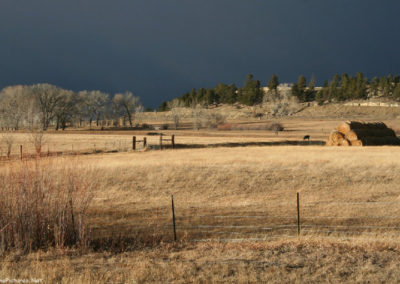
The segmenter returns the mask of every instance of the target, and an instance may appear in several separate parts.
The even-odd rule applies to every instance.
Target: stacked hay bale
[[[386,126],[383,122],[375,122],[369,123],[358,121],[348,121],[342,123],[338,125],[337,130],[333,131],[330,135],[326,145],[331,146],[369,146],[376,145],[374,146],[385,145],[400,145],[400,139],[396,135],[394,131]]]

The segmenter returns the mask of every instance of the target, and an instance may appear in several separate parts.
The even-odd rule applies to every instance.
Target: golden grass
[[[400,279],[399,270],[398,222],[400,218],[400,159],[400,147],[340,148],[308,146],[278,146],[269,147],[209,148],[135,152],[80,156],[76,161],[81,165],[93,168],[97,172],[99,186],[88,211],[92,234],[93,251],[80,256],[75,250],[52,250],[24,255],[13,253],[4,255],[1,261],[0,278],[30,277],[43,278],[47,282],[81,283],[92,282],[259,282],[263,281],[274,282],[396,282]],[[188,132],[180,138],[196,142],[213,139],[218,142],[228,141],[239,133]],[[296,225],[296,191],[301,193],[302,236],[297,240],[295,226],[277,230],[276,225]],[[170,200],[170,194],[174,194],[175,200],[179,243],[172,244]],[[234,139],[251,141],[269,138],[253,131],[248,137],[238,135]],[[300,128],[310,124],[309,130],[319,131],[305,120]],[[259,228],[274,228],[265,231]],[[337,121],[327,123],[336,125]],[[193,240],[210,240],[198,242]]]
[[[207,283],[211,282],[246,283],[303,283],[344,282],[348,283],[361,282],[373,283],[396,282],[400,279],[399,265],[400,261],[398,245],[362,241],[351,244],[347,242],[333,242],[316,238],[311,240],[293,241],[276,241],[260,243],[249,242],[241,243],[192,243],[162,246],[141,251],[135,251],[118,254],[105,252],[80,255],[75,252],[61,251],[38,252],[25,256],[10,254],[1,261],[0,277],[23,279],[43,279],[44,283],[142,283],[146,282],[167,283]]]

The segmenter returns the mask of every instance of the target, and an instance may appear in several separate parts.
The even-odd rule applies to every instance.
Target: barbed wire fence
[[[297,193],[298,200],[296,210],[292,216],[288,215],[273,215],[260,211],[253,215],[223,215],[201,214],[191,215],[187,214],[179,215],[179,205],[175,204],[172,214],[171,224],[166,226],[165,229],[174,235],[174,241],[185,235],[194,236],[193,241],[200,242],[204,242],[213,240],[224,241],[261,241],[271,239],[294,238],[310,235],[315,235],[323,237],[335,237],[342,236],[346,237],[367,236],[379,236],[385,234],[392,234],[394,237],[400,233],[400,215],[365,215],[343,216],[307,216],[307,207],[339,205],[342,206],[377,206],[384,210],[387,205],[398,205],[400,210],[400,201],[368,202],[312,202],[301,204],[299,197],[299,193]],[[253,220],[257,220],[256,224],[251,224]],[[178,212],[174,211],[178,208]]]

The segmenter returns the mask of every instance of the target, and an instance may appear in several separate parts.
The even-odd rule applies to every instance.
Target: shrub
[[[40,130],[38,131],[35,130],[31,131],[31,141],[34,146],[36,154],[39,155],[41,154],[42,149],[44,142],[45,144],[45,139],[44,132]]]
[[[69,164],[64,160],[36,159],[38,160],[14,163],[0,172],[0,228],[1,250],[20,249],[28,251],[51,246],[57,247],[74,246],[85,248],[88,244],[88,229],[86,221],[86,212],[92,196],[92,191],[95,186],[94,178],[91,170],[77,167],[77,162]]]
[[[0,139],[3,145],[4,144],[6,149],[7,157],[10,158],[13,144],[14,144],[14,140],[15,140],[13,135],[9,133],[5,132],[7,133],[3,133]]]
[[[284,129],[283,125],[279,123],[275,122],[275,123],[270,124],[269,130],[276,131],[283,131]]]
[[[226,121],[226,116],[219,113],[211,113],[206,116],[205,126],[209,128],[216,128],[220,125],[224,124]]]
[[[153,129],[152,125],[146,124],[148,123],[143,123],[141,127],[143,129],[149,130]]]

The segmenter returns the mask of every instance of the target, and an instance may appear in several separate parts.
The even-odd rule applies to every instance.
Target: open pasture
[[[400,224],[400,164],[398,147],[327,147],[310,145],[306,146],[242,147],[218,147],[117,153],[43,158],[56,160],[71,167],[78,165],[92,170],[97,185],[93,192],[87,215],[90,232],[88,252],[82,255],[77,251],[63,248],[32,253],[22,257],[18,252],[6,253],[2,261],[1,276],[23,277],[27,271],[35,271],[34,276],[50,282],[104,282],[111,281],[132,282],[152,281],[159,282],[177,280],[182,282],[221,281],[231,282],[268,280],[272,282],[315,281],[357,281],[368,279],[373,282],[400,280],[398,260]],[[181,134],[177,131],[177,141],[203,144],[211,142],[224,144],[233,141],[273,141],[275,134],[258,131],[241,132],[187,131]],[[279,138],[301,140],[303,135],[309,134],[317,141],[324,135],[307,121],[297,129],[287,121],[288,132],[279,133]],[[74,137],[86,142],[88,136],[110,141],[122,136],[130,143],[132,132],[121,134],[112,133],[107,137],[97,134],[51,134],[61,144]],[[173,242],[171,195],[174,195],[177,233],[178,242]],[[296,195],[298,191],[300,196],[301,234],[297,237],[297,216]],[[337,121],[329,121],[324,128],[330,129],[337,125]],[[1,163],[1,171],[6,170],[10,163]]]
[[[327,140],[331,131],[338,125],[341,120],[319,120],[287,119],[279,121],[284,127],[284,131],[277,133],[265,130],[221,131],[211,129],[191,130],[170,130],[155,130],[137,131],[123,130],[121,131],[109,129],[104,131],[98,130],[88,130],[82,129],[78,130],[54,131],[47,131],[43,137],[42,148],[42,155],[50,154],[86,154],[106,152],[124,152],[132,150],[132,137],[135,136],[139,142],[146,136],[148,147],[157,149],[159,145],[159,135],[153,135],[162,133],[167,136],[174,134],[178,148],[214,147],[259,146],[290,145],[321,145]],[[22,145],[24,155],[31,155],[35,153],[32,134],[24,132],[10,132],[6,135],[11,135],[13,139],[11,151],[11,156],[15,158],[20,157],[20,146]],[[262,127],[267,122],[259,121],[246,122],[242,121],[236,121],[244,126],[255,127]],[[7,145],[4,143],[0,143],[0,156],[4,158],[7,154]],[[387,125],[397,130],[398,120],[386,120]],[[310,135],[310,143],[305,143],[302,138],[306,135]],[[143,143],[137,143],[137,150],[143,150]],[[164,143],[167,148],[169,143]]]

